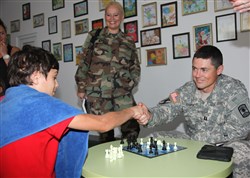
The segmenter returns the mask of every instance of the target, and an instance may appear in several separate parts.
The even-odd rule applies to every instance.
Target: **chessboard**
[[[144,141],[141,137],[140,142],[137,142],[137,138],[136,140],[133,140],[127,139],[127,145],[124,144],[123,146],[123,150],[126,151],[139,155],[144,156],[148,158],[152,158],[167,154],[168,154],[186,149],[186,147],[180,146],[175,142],[173,143],[168,143],[164,141],[166,140],[158,140],[152,137],[151,137],[146,141]],[[123,141],[120,142],[124,143]]]

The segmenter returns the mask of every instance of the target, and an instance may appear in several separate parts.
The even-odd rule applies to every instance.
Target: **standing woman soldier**
[[[78,88],[77,96],[81,99],[87,98],[89,103],[90,113],[98,115],[113,111],[117,111],[136,105],[132,92],[132,91],[138,84],[140,76],[140,64],[139,64],[137,52],[135,44],[132,38],[123,33],[120,29],[120,25],[124,18],[124,12],[120,3],[116,2],[110,2],[105,9],[105,15],[106,27],[101,30],[93,30],[89,33],[83,46],[85,50],[78,68],[76,72],[75,78]],[[138,123],[134,120],[130,120],[121,126],[122,137],[126,138],[130,136],[138,137],[140,129]],[[105,142],[114,140],[114,130],[108,131],[110,132],[100,134],[100,138],[102,142]],[[92,45],[93,38],[96,38]]]
[[[5,25],[1,19],[0,20],[0,79],[1,77],[4,81],[6,88],[10,87],[9,86],[9,83],[7,77],[7,67],[9,60],[10,56],[11,56],[16,52],[20,50],[20,49],[14,46],[12,46],[9,44],[7,44],[7,30]]]

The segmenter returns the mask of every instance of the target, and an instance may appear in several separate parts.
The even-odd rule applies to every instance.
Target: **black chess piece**
[[[164,139],[163,141],[163,145],[162,150],[164,150],[165,152],[166,148],[166,143]]]
[[[149,154],[152,154],[153,153],[152,146],[150,146]]]
[[[143,145],[139,144],[138,149],[138,153],[142,153],[142,146]]]

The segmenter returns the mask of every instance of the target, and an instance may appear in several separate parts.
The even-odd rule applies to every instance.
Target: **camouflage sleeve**
[[[75,76],[75,80],[77,85],[78,91],[79,92],[85,92],[85,88],[87,83],[86,84],[87,74],[89,68],[88,59],[87,61],[89,51],[88,46],[89,48],[91,37],[92,39],[92,35],[89,33],[84,43],[83,48],[83,55],[81,55],[80,63],[79,63]]]
[[[171,122],[175,118],[182,112],[182,109],[180,101],[180,95],[176,92],[172,92],[169,97],[159,102],[157,106],[149,109],[149,113],[150,112],[152,116],[150,121],[147,125],[147,127],[153,127],[160,124],[165,123]]]
[[[134,43],[134,42],[130,45],[133,45],[131,59],[135,59],[131,61],[133,62],[132,63],[130,67],[131,78],[132,78],[134,83],[134,87],[138,85],[141,72],[140,63],[138,57],[138,55],[136,47]]]

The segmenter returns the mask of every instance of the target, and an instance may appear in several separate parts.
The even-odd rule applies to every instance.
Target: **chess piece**
[[[177,145],[177,144],[178,143],[174,142],[174,148],[173,148],[175,152],[178,148]]]

